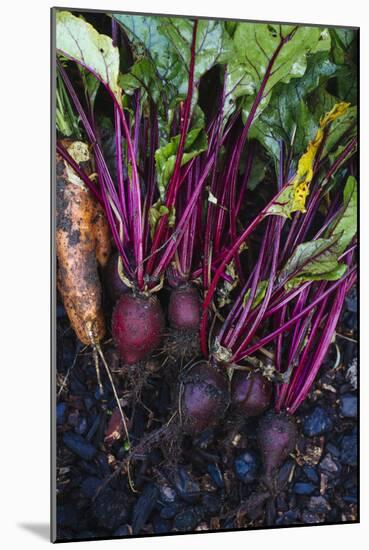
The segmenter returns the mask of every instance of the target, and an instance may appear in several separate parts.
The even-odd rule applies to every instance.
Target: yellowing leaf
[[[306,199],[309,193],[309,189],[314,173],[314,164],[316,156],[325,137],[328,128],[331,123],[346,112],[351,104],[344,102],[339,102],[332,109],[321,118],[317,132],[315,136],[309,143],[305,153],[301,156],[299,160],[296,174],[291,182],[282,192],[279,196],[277,201],[268,209],[267,214],[281,215],[285,217],[290,217],[291,213],[296,211],[305,212]]]
[[[335,104],[332,109],[321,118],[316,135],[313,140],[309,143],[306,151],[300,158],[298,165],[297,173],[293,181],[294,191],[294,211],[306,212],[305,207],[306,199],[309,193],[309,186],[314,174],[313,167],[316,155],[323,141],[325,135],[325,131],[330,123],[346,112],[350,104],[345,102]]]
[[[346,102],[341,102],[336,104],[335,104],[333,108],[326,114],[321,118],[320,122],[320,126],[321,128],[325,128],[328,124],[332,122],[337,118],[341,116],[347,111],[350,106],[350,103]]]

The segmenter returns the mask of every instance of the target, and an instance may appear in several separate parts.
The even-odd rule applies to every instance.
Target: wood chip
[[[326,474],[322,473],[320,479],[320,494],[323,495],[326,493],[328,482],[328,477]]]

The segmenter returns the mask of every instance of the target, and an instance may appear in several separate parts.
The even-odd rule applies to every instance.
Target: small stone
[[[317,513],[325,513],[331,510],[331,508],[328,502],[325,497],[321,496],[312,496],[309,500],[308,505],[308,509],[310,512]]]
[[[162,483],[158,484],[159,492],[159,501],[166,504],[169,503],[175,502],[177,498],[177,495],[174,489],[168,484],[164,482],[165,483]]]
[[[174,502],[163,507],[160,512],[160,516],[164,519],[170,519],[174,518],[179,511],[183,508],[183,504],[182,503]]]
[[[96,477],[86,477],[81,484],[81,490],[84,496],[91,499],[96,495],[98,488],[102,485],[102,481],[100,478]]]
[[[352,388],[356,390],[357,388],[357,357],[354,357],[349,364],[348,368],[346,372],[346,377],[347,381],[351,384]]]
[[[86,417],[82,416],[83,417],[80,417],[78,422],[74,429],[77,434],[83,435],[87,430],[87,421]]]
[[[199,499],[200,495],[200,486],[192,477],[184,467],[179,466],[174,476],[173,480],[176,489],[180,497],[185,501],[189,503],[195,502]]]
[[[198,516],[193,509],[187,509],[189,510],[184,510],[178,514],[176,516],[174,520],[174,527],[179,531],[187,532],[188,531],[194,530],[199,520]]]
[[[87,442],[83,437],[78,434],[71,432],[66,432],[63,437],[63,441],[66,447],[81,458],[88,461],[92,460],[96,456],[97,450],[92,444]]]
[[[316,487],[311,483],[310,483],[299,482],[294,484],[293,489],[294,492],[299,495],[311,495],[316,489]]]
[[[84,404],[87,411],[90,411],[94,404],[94,400],[90,397],[85,397],[84,400]]]
[[[341,459],[342,463],[348,465],[353,466],[357,466],[357,439],[356,435],[351,435],[349,436],[345,436],[342,438],[341,449]]]
[[[65,419],[66,411],[67,407],[66,403],[60,402],[62,403],[58,403],[56,409],[56,417],[57,425],[61,425],[64,423]]]
[[[317,465],[320,461],[322,455],[323,449],[319,445],[314,445],[310,442],[308,442],[304,451],[304,452],[297,455],[296,460],[297,464],[301,466],[307,465],[311,467]]]
[[[319,470],[324,472],[329,475],[328,476],[329,478],[333,478],[339,475],[340,471],[340,469],[339,464],[338,464],[333,460],[332,456],[328,453],[319,464]]]
[[[220,502],[219,498],[215,495],[211,493],[205,493],[202,498],[202,502],[203,506],[210,515],[213,515],[217,513],[220,507]]]
[[[101,492],[93,502],[92,509],[94,515],[100,527],[109,531],[114,531],[127,520],[127,500],[126,495],[119,491],[115,491],[107,487],[103,492]]]
[[[113,536],[117,536],[121,537],[128,536],[131,534],[127,525],[123,525],[119,527],[114,531]]]
[[[208,464],[207,470],[212,480],[216,486],[217,487],[221,489],[224,488],[224,482],[222,474],[218,465],[219,464]]]
[[[159,491],[156,485],[151,483],[152,484],[147,485],[137,500],[133,511],[132,524],[133,533],[138,534],[145,525],[149,518],[157,503],[159,495]]]
[[[323,495],[326,493],[328,486],[328,482],[329,478],[327,474],[321,473],[320,486],[320,494]]]
[[[305,417],[303,424],[303,431],[306,436],[311,437],[321,435],[326,433],[332,429],[333,425],[332,421],[329,415],[325,409],[320,406],[316,406],[310,414]]]
[[[304,524],[316,524],[321,522],[321,520],[318,514],[311,512],[307,510],[304,510],[302,515],[302,519]]]
[[[319,482],[319,478],[318,474],[314,468],[308,465],[304,465],[303,467],[303,471],[305,475],[311,483],[318,484]]]
[[[353,313],[357,313],[357,291],[355,287],[354,286],[345,299],[345,304],[347,308],[347,310]]]
[[[343,497],[343,499],[346,503],[351,504],[357,504],[357,496],[355,495],[347,495]]]
[[[68,423],[71,427],[75,428],[78,425],[79,421],[79,412],[78,410],[74,410],[70,412],[68,416]]]
[[[296,524],[297,521],[299,516],[299,512],[296,510],[289,510],[276,520],[275,524],[278,525],[291,525]]]
[[[331,443],[327,443],[326,448],[327,452],[329,452],[333,457],[337,458],[340,456],[340,452],[338,448],[336,446]]]
[[[346,394],[341,396],[340,401],[340,413],[343,417],[350,418],[356,418],[357,416],[357,396],[350,394]]]
[[[250,483],[256,480],[259,466],[258,458],[255,452],[251,451],[246,451],[240,455],[236,458],[234,462],[236,475],[238,479],[244,483]]]
[[[169,521],[164,519],[159,516],[155,516],[152,521],[152,525],[155,533],[158,534],[162,534],[169,533],[171,530],[171,526]]]

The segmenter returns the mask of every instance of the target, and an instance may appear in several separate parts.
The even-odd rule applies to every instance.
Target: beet
[[[295,447],[297,440],[297,427],[294,418],[284,413],[276,414],[272,410],[263,416],[259,423],[258,430],[258,442],[261,452],[264,469],[264,480],[269,489],[275,491],[275,481],[278,469]]]
[[[201,307],[199,295],[197,289],[192,286],[187,285],[172,290],[170,296],[168,311],[168,320],[171,327],[181,330],[193,330],[198,332],[201,318]]]
[[[229,402],[228,387],[228,382],[224,374],[216,368],[205,362],[202,362],[194,366],[189,372],[183,382],[183,387],[181,397],[180,406],[182,418],[182,428],[184,432],[190,435],[195,435],[214,424],[223,417]]]
[[[112,316],[112,332],[114,340],[119,350],[122,359],[125,364],[133,365],[149,356],[161,342],[165,324],[164,317],[161,306],[157,298],[154,296],[147,297],[143,295],[123,294],[116,303]]]
[[[165,352],[170,358],[177,359],[187,362],[200,356],[201,354],[199,333],[197,331],[189,330],[180,330],[173,328],[169,328],[166,333],[165,342],[163,348]]]
[[[104,276],[105,286],[109,295],[109,296],[113,303],[117,301],[122,294],[129,292],[129,288],[122,280],[119,275],[118,270],[118,261],[119,255],[117,251],[111,255],[107,264],[104,272]]]
[[[259,372],[236,371],[232,377],[231,392],[231,398],[232,404],[236,407],[239,412],[248,417],[258,416],[267,410],[270,404],[272,396],[272,384]]]

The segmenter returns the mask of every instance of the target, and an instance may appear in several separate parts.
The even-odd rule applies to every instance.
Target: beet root
[[[112,332],[114,340],[119,350],[122,359],[125,364],[132,365],[147,358],[161,343],[165,324],[163,311],[157,298],[153,296],[148,297],[141,295],[123,294],[116,303],[112,317]]]
[[[241,414],[247,417],[257,416],[265,412],[268,408],[270,404],[272,396],[272,384],[259,372],[236,371],[232,377],[231,390],[231,399],[232,403]]]
[[[258,430],[258,442],[262,457],[264,472],[264,481],[267,487],[274,493],[276,490],[276,477],[279,468],[296,446],[297,438],[297,427],[294,418],[283,413],[277,414],[271,411],[263,416],[259,423]]]
[[[213,425],[223,417],[229,402],[228,385],[228,381],[222,372],[205,362],[201,362],[193,367],[185,377],[181,394],[180,405],[183,432],[191,435],[195,435]]]
[[[199,331],[199,327],[201,318],[201,306],[198,291],[192,286],[187,285],[172,290],[170,296],[168,311],[168,320],[171,327],[181,330],[190,330]]]
[[[184,361],[188,361],[197,357],[200,356],[201,351],[199,333],[192,330],[180,330],[172,328],[169,328],[166,333],[165,340],[163,347],[164,352],[171,358],[175,359],[179,359]]]
[[[188,361],[197,357],[200,355],[200,344],[199,329],[201,317],[201,304],[199,295],[196,288],[190,285],[186,285],[175,288],[171,291],[168,309],[168,319],[170,328],[166,335],[164,347],[166,354],[172,358]]]
[[[119,275],[118,270],[118,263],[119,255],[117,251],[111,255],[107,264],[104,271],[104,280],[107,291],[112,302],[115,303],[119,299],[122,294],[129,292],[129,288],[122,280]]]

